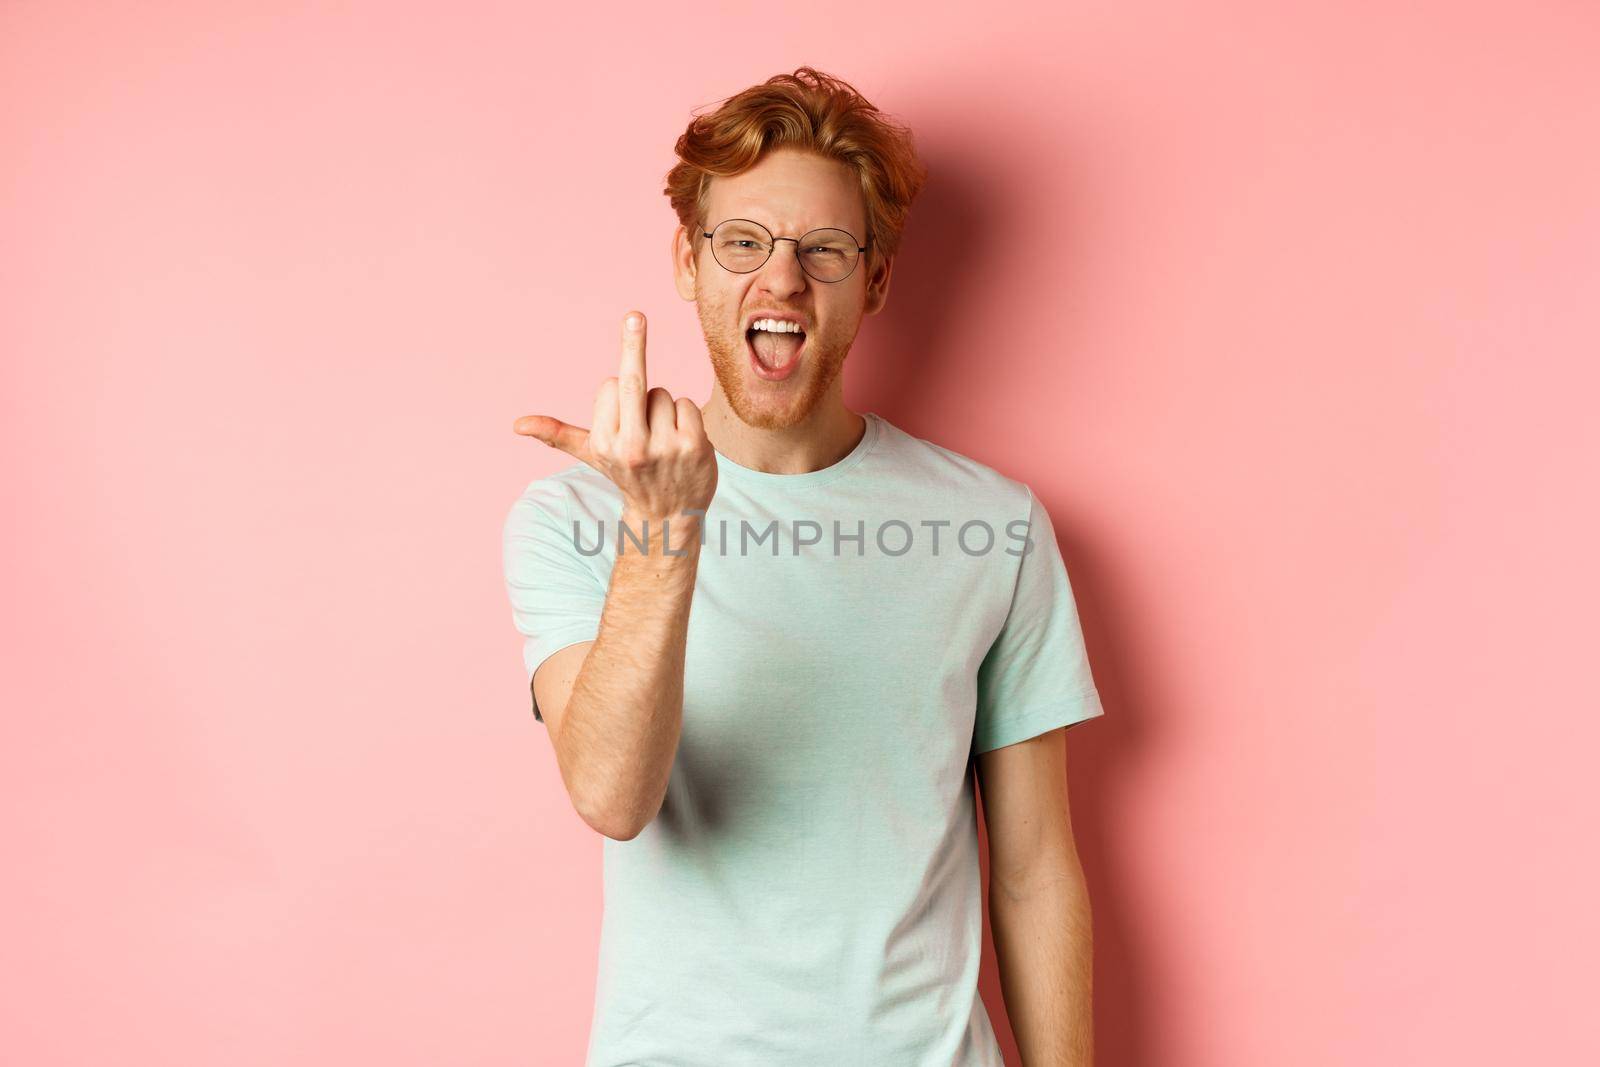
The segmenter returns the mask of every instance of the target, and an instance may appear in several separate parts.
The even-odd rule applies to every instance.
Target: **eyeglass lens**
[[[760,268],[770,256],[774,246],[772,234],[759,224],[746,220],[733,219],[722,222],[713,231],[711,241],[713,254],[719,264],[734,273],[747,273]],[[853,271],[859,254],[856,239],[846,231],[833,228],[823,228],[808,232],[800,239],[797,250],[803,269],[814,278],[827,282],[842,280]]]

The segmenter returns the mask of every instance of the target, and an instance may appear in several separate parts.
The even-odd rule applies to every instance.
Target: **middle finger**
[[[624,320],[621,359],[618,380],[619,424],[619,436],[625,439],[645,437],[649,431],[646,415],[645,321],[642,313],[633,310]],[[637,326],[629,326],[636,316]]]

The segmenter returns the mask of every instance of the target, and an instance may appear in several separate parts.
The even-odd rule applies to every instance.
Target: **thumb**
[[[559,449],[586,463],[589,458],[588,441],[589,433],[587,429],[569,424],[553,417],[541,415],[527,415],[519,418],[514,422],[513,429],[517,434],[533,437],[552,447]]]

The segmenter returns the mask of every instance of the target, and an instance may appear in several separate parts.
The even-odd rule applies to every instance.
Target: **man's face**
[[[769,258],[758,270],[741,274],[727,270],[716,262],[707,238],[696,252],[681,227],[675,235],[674,253],[679,295],[694,299],[719,387],[734,413],[750,427],[782,430],[804,423],[836,384],[863,315],[877,312],[886,298],[889,263],[871,269],[863,252],[850,275],[839,282],[821,282],[802,271],[795,241],[777,241]],[[865,207],[856,176],[846,165],[789,147],[771,150],[756,166],[736,176],[711,180],[704,229],[710,231],[725,219],[740,218],[760,222],[776,238],[799,237],[817,228],[840,228],[865,241]],[[769,314],[798,316],[804,328],[804,342],[786,370],[772,371],[759,362],[756,346],[769,353],[779,347],[770,338],[747,330],[752,322]]]

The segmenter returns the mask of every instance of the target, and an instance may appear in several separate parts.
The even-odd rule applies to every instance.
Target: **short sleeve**
[[[1104,714],[1089,664],[1074,597],[1049,515],[1029,490],[1028,542],[1019,560],[1009,613],[979,668],[973,752],[981,753],[1023,741],[1045,732]]]
[[[515,627],[524,636],[523,661],[530,684],[537,667],[549,656],[567,646],[596,639],[606,591],[600,577],[578,549],[567,503],[568,488],[557,480],[546,478],[533,482],[512,506],[503,526],[503,569]],[[535,699],[532,707],[537,720],[544,721]]]

